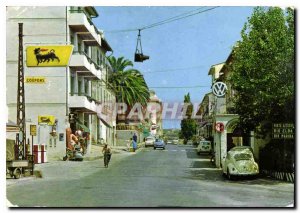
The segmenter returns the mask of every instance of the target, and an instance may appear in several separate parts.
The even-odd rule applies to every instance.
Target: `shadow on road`
[[[193,179],[202,180],[213,182],[217,181],[221,181],[225,183],[236,183],[250,185],[275,185],[283,182],[279,180],[270,179],[263,176],[242,176],[237,176],[233,177],[233,181],[226,178],[223,174],[222,169],[218,168],[216,168],[214,164],[210,162],[211,155],[207,154],[203,154],[199,155],[197,154],[195,149],[193,148],[187,148],[186,151],[187,157],[193,161],[190,164],[188,172],[189,174],[189,179]]]
[[[187,158],[192,159],[193,158],[197,158],[195,159],[199,158],[199,157],[196,152],[196,149],[191,147],[185,149],[186,151]]]

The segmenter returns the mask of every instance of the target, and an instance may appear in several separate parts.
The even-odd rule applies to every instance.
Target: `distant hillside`
[[[164,137],[177,139],[180,131],[180,129],[164,129],[163,131]]]

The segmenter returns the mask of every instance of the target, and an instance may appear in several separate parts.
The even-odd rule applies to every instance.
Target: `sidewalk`
[[[56,159],[50,161],[46,163],[39,164],[35,164],[34,169],[34,175],[29,174],[25,176],[24,177],[24,173],[20,179],[16,179],[10,178],[6,179],[6,185],[8,186],[12,184],[21,183],[24,181],[31,180],[38,178],[42,178],[49,177],[49,178],[54,177],[59,174],[60,175],[64,176],[65,175],[61,172],[63,168],[67,170],[71,170],[75,168],[80,162],[70,161],[64,161],[61,159]],[[83,162],[93,161],[95,160],[102,159],[103,157],[102,151],[103,147],[102,145],[91,145],[91,152],[83,156]],[[119,146],[117,147],[111,147],[113,155],[114,154],[125,154],[125,153],[129,154],[128,148],[124,146]],[[143,147],[143,143],[140,143],[138,147],[140,148],[135,152],[139,152],[141,147]]]
[[[56,168],[66,167],[66,166],[71,168],[75,166],[79,162],[71,161],[55,160],[47,163],[39,164],[35,164],[34,173],[34,177],[32,178],[41,178],[53,175],[47,171],[48,169],[46,168],[58,167]],[[103,146],[101,145],[91,145],[91,152],[83,156],[83,162],[90,161],[98,160],[103,158],[103,154],[102,152]],[[130,153],[127,147],[123,146],[115,146],[111,148],[113,154],[117,154]],[[139,152],[144,145],[143,143],[140,143],[136,152]],[[57,173],[59,173],[61,169],[58,169]],[[56,174],[56,171],[53,171],[54,174]],[[24,178],[23,176],[21,179]]]

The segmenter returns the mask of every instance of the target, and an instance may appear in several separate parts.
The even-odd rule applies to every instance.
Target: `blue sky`
[[[208,74],[209,69],[212,65],[224,62],[227,58],[233,45],[241,38],[240,33],[244,24],[251,15],[253,11],[253,7],[226,7],[222,6],[215,9],[179,20],[155,27],[147,29],[141,31],[142,46],[144,55],[149,55],[150,59],[140,63],[134,63],[134,67],[142,72],[149,87],[185,87],[202,86],[195,88],[153,88],[160,99],[164,102],[182,102],[185,94],[190,93],[192,102],[200,102],[206,93],[210,92],[211,78]],[[138,31],[122,32],[114,33],[110,31],[117,30],[138,29],[143,27],[196,9],[200,7],[184,6],[167,6],[163,7],[149,6],[143,6],[137,7],[131,6],[116,6],[110,7],[105,6],[96,8],[99,14],[98,18],[92,19],[96,26],[103,31],[106,39],[112,48],[114,57],[124,57],[134,62],[134,55]],[[180,120],[164,120],[163,125],[164,128],[180,128]]]

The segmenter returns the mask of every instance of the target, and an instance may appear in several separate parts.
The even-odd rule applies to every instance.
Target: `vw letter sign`
[[[225,95],[227,88],[226,84],[222,82],[217,82],[213,84],[212,89],[213,94],[218,97],[221,97]]]
[[[215,128],[217,132],[223,132],[224,130],[224,124],[220,122],[218,122],[217,124],[216,122]]]

